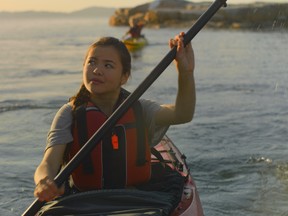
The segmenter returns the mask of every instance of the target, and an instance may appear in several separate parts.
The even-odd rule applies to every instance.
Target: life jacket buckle
[[[118,150],[119,148],[119,143],[118,136],[115,134],[113,134],[111,138],[111,140],[112,146],[114,150]]]

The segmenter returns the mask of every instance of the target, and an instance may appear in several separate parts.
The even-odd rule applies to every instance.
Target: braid
[[[68,100],[72,102],[73,102],[73,111],[75,111],[77,107],[78,107],[84,104],[87,104],[88,100],[89,102],[90,97],[90,93],[86,88],[84,84],[82,84],[77,94],[73,96]]]

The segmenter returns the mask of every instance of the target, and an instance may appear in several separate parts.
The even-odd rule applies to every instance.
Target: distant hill
[[[87,17],[100,16],[102,17],[105,16],[109,16],[113,14],[115,10],[115,8],[97,7],[90,7],[85,9],[73,12],[67,15],[83,17]]]
[[[59,18],[64,17],[62,18],[69,17],[81,17],[85,18],[92,17],[107,17],[111,16],[114,12],[116,8],[96,7],[90,7],[84,9],[68,13],[61,12],[57,12],[37,11],[33,11],[13,12],[0,12],[0,19],[5,18],[42,18],[40,17],[47,18]]]

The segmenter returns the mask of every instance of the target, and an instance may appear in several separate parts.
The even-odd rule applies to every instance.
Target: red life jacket
[[[73,171],[72,176],[73,183],[76,188],[81,191],[106,188],[123,188],[140,184],[146,182],[150,179],[151,171],[151,154],[147,134],[147,130],[144,123],[142,108],[140,102],[136,102],[120,119],[112,130],[104,136],[101,142],[97,144],[88,157]],[[73,133],[74,140],[68,157],[70,160],[107,119],[107,116],[91,103],[86,106],[81,106],[76,112]]]

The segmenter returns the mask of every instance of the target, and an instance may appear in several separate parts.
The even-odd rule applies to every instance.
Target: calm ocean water
[[[197,85],[197,104],[195,116],[191,123],[171,127],[168,134],[175,143],[187,156],[193,177],[196,182],[206,215],[212,216],[235,215],[239,216],[288,215],[288,84],[288,64],[287,60],[288,40],[288,32],[261,32],[214,30],[204,29],[194,38],[193,42],[196,58],[195,76]],[[108,27],[108,18],[90,19],[63,18],[59,19],[41,18],[37,19],[22,19],[0,20],[0,149],[0,164],[1,168],[0,185],[0,216],[18,216],[33,202],[33,174],[42,157],[46,139],[46,135],[56,111],[72,95],[77,91],[81,81],[82,62],[88,45],[101,36],[113,36],[121,38],[127,29],[123,27]],[[139,52],[133,54],[133,75],[126,88],[133,91],[161,60],[168,51],[168,40],[180,31],[186,31],[187,29],[165,28],[167,29],[144,29],[143,33],[148,37],[149,45]],[[154,99],[166,103],[174,102],[177,85],[176,73],[172,64],[148,90],[143,97]]]

